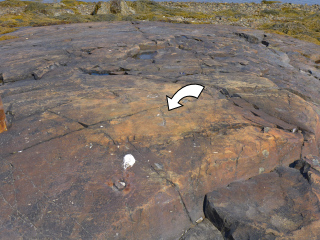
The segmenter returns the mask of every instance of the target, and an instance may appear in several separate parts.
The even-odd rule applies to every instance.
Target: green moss
[[[8,14],[0,17],[0,25],[12,28],[16,27],[35,26],[42,26],[58,24],[62,24],[63,22],[48,16],[42,14],[38,14],[27,12],[20,15]]]
[[[89,3],[81,1],[73,0],[61,0],[60,3],[63,3],[65,6],[71,8],[69,7],[74,7],[80,5],[85,5]]]
[[[263,15],[274,15],[275,16],[280,15],[280,11],[271,9],[265,9],[261,11],[260,14]]]
[[[0,36],[0,41],[9,40],[9,39],[13,39],[18,38],[16,36],[4,35],[5,36]]]
[[[4,34],[12,32],[17,30],[17,28],[3,27],[0,26],[0,34]]]
[[[282,8],[279,12],[279,16],[286,16],[287,20],[278,21],[274,21],[270,23],[260,25],[259,28],[263,30],[268,30],[275,33],[288,35],[299,39],[315,43],[320,45],[320,13],[310,13],[300,10],[295,10],[286,8]]]
[[[27,3],[25,1],[15,0],[7,0],[0,2],[0,7],[18,7],[25,6]]]
[[[28,2],[27,8],[26,6],[25,12],[32,12],[46,14],[48,13],[48,5],[40,2],[30,2],[29,4]]]

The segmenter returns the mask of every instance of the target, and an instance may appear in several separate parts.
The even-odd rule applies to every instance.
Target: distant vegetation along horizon
[[[170,0],[173,2],[204,2],[231,3],[244,3],[248,2],[250,3],[252,2],[257,3],[261,3],[261,0],[221,0],[223,1],[215,0]],[[310,4],[308,5],[316,4],[320,4],[320,1],[318,0],[282,0],[281,3],[303,4]],[[46,3],[59,2],[61,1],[57,0],[43,0],[42,2]],[[100,0],[83,0],[81,1],[88,2],[97,2]],[[171,1],[169,0],[154,0],[159,2],[162,1]],[[5,0],[0,0],[0,2],[3,1]],[[109,1],[107,0],[101,0],[104,1]]]

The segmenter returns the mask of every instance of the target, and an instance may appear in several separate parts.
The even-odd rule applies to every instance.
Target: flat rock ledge
[[[319,120],[320,108],[320,51],[319,46],[292,38],[239,27],[227,26],[173,24],[156,22],[103,22],[31,28],[23,28],[10,34],[18,38],[0,42],[0,70],[1,82],[0,91],[9,130],[0,134],[0,239],[229,239],[316,239],[320,234],[319,224],[320,168],[319,148],[320,126]],[[182,87],[189,84],[200,84],[206,87],[199,98],[184,98],[179,102],[185,106],[168,112],[166,96],[171,96]]]

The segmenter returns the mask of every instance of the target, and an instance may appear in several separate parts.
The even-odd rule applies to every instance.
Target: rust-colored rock
[[[245,29],[246,33],[257,37],[254,41],[239,35],[244,29],[228,26],[170,24],[155,22],[104,22],[100,23],[77,24],[20,29],[10,34],[19,38],[0,42],[1,57],[0,66],[4,84],[0,86],[0,91],[10,126],[10,130],[0,134],[0,222],[4,224],[0,230],[0,239],[55,239],[177,239],[200,219],[204,218],[203,203],[205,194],[234,181],[245,180],[262,173],[268,173],[278,166],[286,166],[310,154],[319,158],[319,145],[320,81],[312,76],[299,71],[302,57],[319,52],[318,46],[293,39],[269,34],[259,31]],[[166,95],[171,96],[180,88],[190,83],[204,85],[205,89],[199,98],[184,98],[181,102],[184,106],[170,112],[167,108]],[[123,164],[128,155],[135,159],[134,164]],[[259,34],[270,43],[268,48],[259,41]],[[303,64],[312,64],[306,58]],[[298,51],[293,48],[294,44],[299,46]]]
[[[0,133],[5,132],[3,131],[7,131],[6,120],[5,110],[4,110],[1,98],[0,96]]]

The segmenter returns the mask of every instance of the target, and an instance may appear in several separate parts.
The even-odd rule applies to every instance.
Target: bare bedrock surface
[[[318,217],[319,176],[320,50],[318,46],[291,38],[233,26],[190,25],[149,22],[116,22],[112,23],[94,23],[32,28],[25,28],[11,34],[19,38],[0,42],[0,74],[4,83],[0,88],[0,93],[6,114],[8,131],[0,133],[0,239],[179,239],[185,231],[204,218],[204,198],[207,193],[225,187],[232,182],[244,180],[272,171],[279,166],[287,167],[296,160],[304,159],[313,164],[308,182],[297,169],[289,179],[302,195],[293,201],[284,202],[284,191],[270,185],[283,181],[276,169],[271,175],[276,180],[267,183],[270,190],[279,191],[281,204],[268,207],[273,210],[286,205],[293,206],[295,215],[306,209],[310,211],[288,227],[280,223],[287,215],[274,216],[273,223],[285,230],[270,228],[271,232],[282,232],[278,237],[299,236],[299,228],[319,236]],[[168,112],[166,97],[188,84],[201,84],[206,87],[199,98],[185,98],[180,102],[185,106]],[[190,231],[190,240],[204,229],[216,232],[206,221]],[[122,160],[129,153],[135,158],[135,164],[125,169]],[[256,225],[244,226],[249,229],[256,226],[262,235],[263,221],[258,219]],[[242,200],[249,191],[234,192]],[[243,233],[243,229],[234,230],[235,239]],[[256,188],[263,194],[267,194],[263,188]],[[250,217],[256,213],[249,208]],[[303,184],[310,186],[303,192]],[[310,195],[309,200],[300,200]]]

